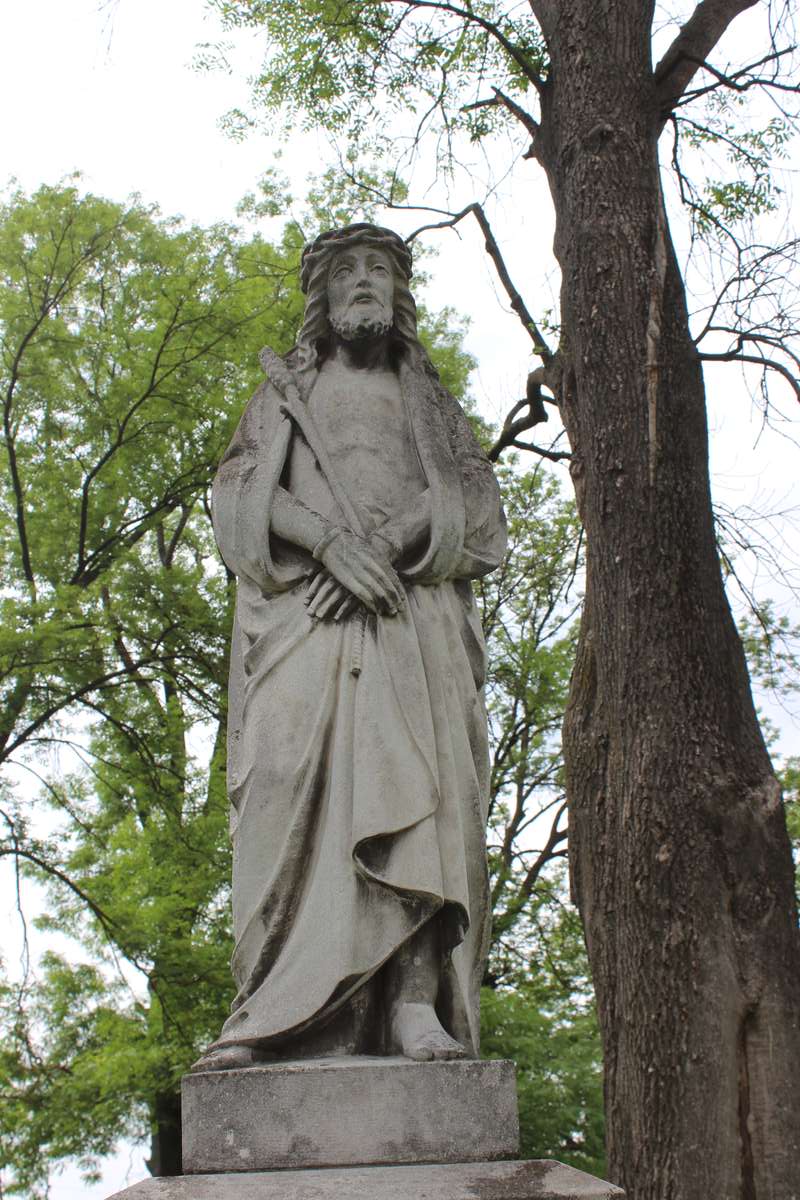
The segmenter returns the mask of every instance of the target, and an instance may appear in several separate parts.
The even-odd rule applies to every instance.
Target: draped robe
[[[326,450],[307,404],[312,382],[265,350],[267,378],[250,401],[214,481],[213,524],[222,557],[239,580],[230,667],[228,780],[233,841],[234,977],[239,990],[216,1047],[234,1043],[263,1047],[291,1047],[325,1024],[426,922],[438,915],[446,961],[437,1009],[442,1024],[473,1054],[478,1050],[478,996],[489,918],[484,831],[488,800],[488,748],[483,694],[485,650],[470,580],[496,568],[505,550],[505,523],[494,473],[458,404],[429,372],[402,359],[397,369],[409,428],[431,499],[430,532],[398,565],[407,603],[396,616],[356,614],[341,622],[313,620],[304,603],[307,581],[318,566],[309,553],[276,537],[270,524],[274,492],[291,476],[293,493],[303,501],[303,461],[329,491],[328,517],[363,534],[366,516],[356,511]]]

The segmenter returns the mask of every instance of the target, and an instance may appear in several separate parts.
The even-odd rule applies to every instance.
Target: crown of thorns
[[[304,248],[301,261],[301,286],[303,293],[307,293],[310,280],[314,269],[329,255],[336,251],[362,244],[374,246],[388,253],[408,281],[412,275],[412,257],[410,249],[399,235],[392,230],[367,223],[358,223],[322,233]]]

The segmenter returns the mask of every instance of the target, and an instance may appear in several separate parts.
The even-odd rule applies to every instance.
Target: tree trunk
[[[741,645],[724,594],[712,523],[703,378],[689,331],[683,284],[663,213],[656,148],[659,125],[650,60],[650,7],[562,0],[548,38],[552,64],[536,151],[548,174],[557,214],[556,251],[563,273],[563,413],[574,452],[573,475],[587,538],[587,599],[565,728],[572,886],[584,923],[605,1046],[610,1177],[628,1190],[629,1200],[785,1200],[800,1196],[800,956],[791,857],[780,793],[757,722]]]
[[[152,1113],[151,1156],[145,1163],[150,1173],[153,1177],[169,1177],[181,1175],[182,1166],[181,1119],[181,1099],[180,1092],[169,1092],[156,1095]]]

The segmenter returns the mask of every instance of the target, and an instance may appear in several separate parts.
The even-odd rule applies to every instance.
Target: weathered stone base
[[[624,1200],[624,1194],[620,1189],[581,1172],[551,1161],[529,1161],[357,1168],[184,1176],[170,1179],[150,1179],[116,1194],[108,1200]]]
[[[362,1165],[467,1162],[514,1158],[518,1151],[518,1122],[513,1063],[498,1061],[462,1061],[418,1063],[405,1058],[352,1057],[282,1062],[240,1070],[191,1074],[182,1080],[183,1168],[186,1175]]]

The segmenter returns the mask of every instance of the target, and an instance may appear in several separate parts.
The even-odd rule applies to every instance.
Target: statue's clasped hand
[[[395,616],[405,603],[402,585],[390,561],[388,544],[375,536],[368,541],[342,527],[334,527],[327,531],[313,551],[314,556],[324,568],[314,576],[308,585],[306,600],[309,615],[317,619],[343,620],[362,603],[370,612]]]

